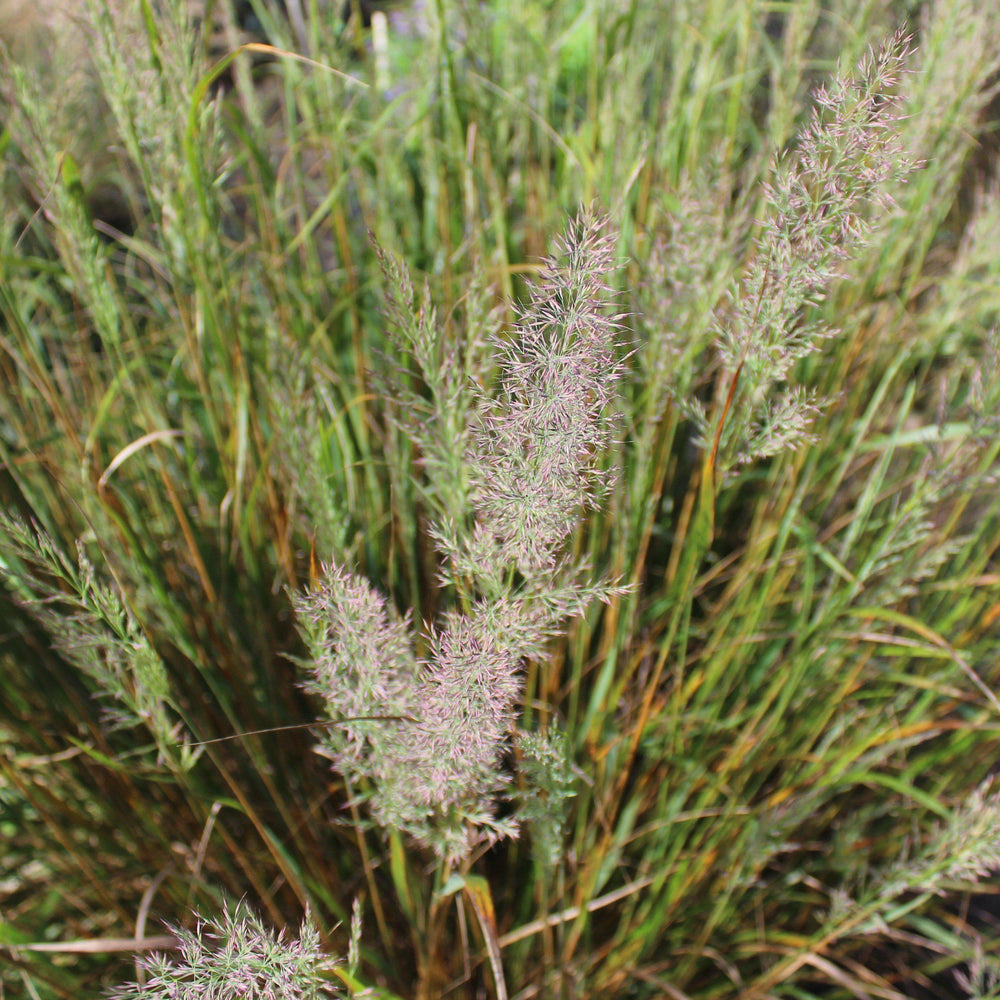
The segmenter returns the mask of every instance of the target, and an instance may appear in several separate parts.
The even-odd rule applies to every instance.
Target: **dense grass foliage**
[[[561,997],[777,998],[995,996],[1000,969],[988,878],[1000,867],[1000,793],[990,782],[1000,748],[999,207],[994,158],[1000,17],[992,5],[959,0],[433,2],[371,34],[334,4],[251,4],[267,38],[214,62],[186,4],[140,2],[138,19],[96,0],[87,6],[85,88],[55,86],[45,63],[4,59],[0,253],[0,996],[42,998]]]

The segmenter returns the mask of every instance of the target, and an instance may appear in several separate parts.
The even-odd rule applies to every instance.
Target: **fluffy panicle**
[[[814,112],[795,152],[774,161],[771,182],[765,185],[766,213],[751,258],[729,308],[719,319],[718,346],[727,370],[741,374],[741,386],[724,441],[722,465],[738,464],[810,441],[808,429],[823,400],[800,388],[787,386],[797,360],[820,349],[822,341],[836,333],[818,319],[814,311],[847,264],[869,240],[873,225],[870,208],[888,210],[893,204],[889,193],[915,165],[903,152],[900,137],[901,116],[891,95],[908,53],[907,39],[899,32],[878,51],[869,53],[852,77],[839,72],[830,86],[816,91]]]
[[[990,778],[986,780],[954,812],[949,823],[943,826],[932,844],[922,871],[918,871],[919,882],[928,887],[936,888],[946,883],[958,882],[974,885],[985,880],[1000,869],[1000,791]]]
[[[583,215],[545,268],[511,341],[498,343],[499,386],[493,396],[472,387],[476,403],[468,434],[455,432],[455,440],[467,440],[468,497],[462,509],[456,502],[466,492],[448,461],[430,463],[424,471],[443,480],[427,494],[449,499],[432,533],[445,560],[441,583],[455,587],[463,610],[450,610],[425,636],[429,659],[418,666],[408,622],[393,614],[367,583],[332,565],[318,586],[295,600],[312,658],[311,690],[323,695],[332,718],[345,720],[327,738],[337,767],[347,778],[372,782],[371,813],[382,826],[403,830],[444,857],[461,858],[479,843],[515,833],[517,820],[498,821],[494,803],[509,781],[500,764],[517,721],[524,659],[542,656],[547,639],[560,632],[567,617],[582,614],[594,599],[610,600],[621,588],[579,581],[584,565],[568,561],[565,550],[583,509],[596,505],[607,487],[607,475],[598,465],[613,432],[612,407],[623,362],[618,356],[619,319],[605,312],[614,245],[593,215]],[[429,367],[439,353],[429,339],[433,324],[427,311],[409,328],[400,313],[414,306],[408,279],[386,268],[397,289],[394,325],[405,351],[415,360],[427,385],[435,380]],[[453,391],[431,393],[438,415],[434,420],[412,390],[397,397],[414,405],[409,418],[426,438],[428,426],[443,432],[464,409],[451,404],[462,395]],[[424,440],[423,452],[444,455],[443,450]]]
[[[171,761],[185,770],[193,764],[198,755],[176,749],[181,729],[172,719],[170,685],[166,667],[116,587],[100,579],[83,546],[78,541],[76,562],[68,557],[48,534],[37,525],[0,511],[0,547],[5,557],[0,563],[0,581],[10,588],[18,603],[51,631],[55,645],[69,664],[97,683],[100,695],[109,700],[105,716],[112,728],[146,727],[155,740],[159,760]]]
[[[1000,869],[1000,793],[992,779],[987,779],[954,808],[948,820],[939,826],[933,836],[912,855],[907,850],[907,854],[883,870],[867,891],[854,900],[844,893],[838,896],[829,916],[831,925],[840,922],[847,928],[875,929],[884,926],[886,911],[898,906],[900,898],[913,893],[941,893],[954,888],[972,888],[990,878]]]
[[[481,396],[469,459],[474,489],[474,505],[483,526],[499,545],[498,560],[518,566],[525,575],[552,568],[583,507],[595,506],[607,490],[607,476],[593,461],[607,447],[613,428],[612,405],[623,368],[619,350],[620,317],[607,314],[605,304],[611,294],[605,279],[612,266],[615,244],[592,215],[578,218],[554,257],[548,260],[522,316],[516,338],[499,344],[500,389],[493,397]]]
[[[354,779],[391,770],[398,752],[400,723],[416,709],[415,692],[419,668],[413,651],[409,622],[388,608],[385,600],[365,580],[330,565],[316,587],[295,596],[294,602],[301,629],[310,649],[312,678],[305,687],[324,698],[330,718],[347,720],[329,731],[326,740],[340,771]]]
[[[267,929],[256,915],[240,903],[232,912],[226,907],[221,918],[206,925],[199,924],[193,932],[176,928],[172,930],[179,941],[180,955],[175,958],[157,954],[138,959],[148,978],[143,984],[119,987],[109,995],[109,1000],[317,1000],[346,995],[326,977],[332,961],[321,951],[319,933],[308,914],[297,939],[287,939],[283,932],[276,933]]]

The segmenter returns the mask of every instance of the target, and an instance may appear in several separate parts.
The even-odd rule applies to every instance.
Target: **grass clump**
[[[325,4],[292,21],[266,1],[252,5],[275,45],[201,63],[205,45],[184,4],[143,4],[140,24],[95,1],[86,28],[129,232],[101,218],[72,118],[23,65],[6,73],[0,233],[0,582],[0,780],[2,989],[34,997],[367,996],[906,997],[992,990],[989,878],[996,868],[997,634],[997,190],[989,150],[997,73],[992,11],[958,0],[917,4],[593,3],[461,5],[439,0],[423,7],[419,38],[392,27],[376,53]]]

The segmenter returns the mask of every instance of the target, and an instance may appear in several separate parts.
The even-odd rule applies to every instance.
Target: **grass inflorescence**
[[[998,977],[989,894],[1000,860],[1000,796],[992,775],[1000,740],[998,234],[996,13],[968,0],[773,4],[718,2],[428,3],[390,12],[387,33],[331,3],[215,5],[221,36],[186,2],[90,3],[73,24],[85,41],[71,73],[39,52],[67,29],[41,22],[3,55],[0,232],[0,996],[41,998],[604,997],[746,998],[992,996]],[[244,23],[268,36],[238,50]]]

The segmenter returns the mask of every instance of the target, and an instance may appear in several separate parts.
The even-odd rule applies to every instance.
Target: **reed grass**
[[[245,48],[208,67],[186,4],[141,2],[139,25],[96,0],[88,9],[89,75],[101,113],[81,117],[35,67],[4,61],[0,249],[0,835],[0,996],[37,998],[458,997],[891,998],[996,994],[992,879],[998,860],[998,456],[996,93],[996,13],[970,0],[809,3],[427,3],[418,36],[389,28],[388,76],[333,7],[310,4],[307,38],[270,2],[252,4],[273,45]],[[100,213],[110,175],[122,213]]]

